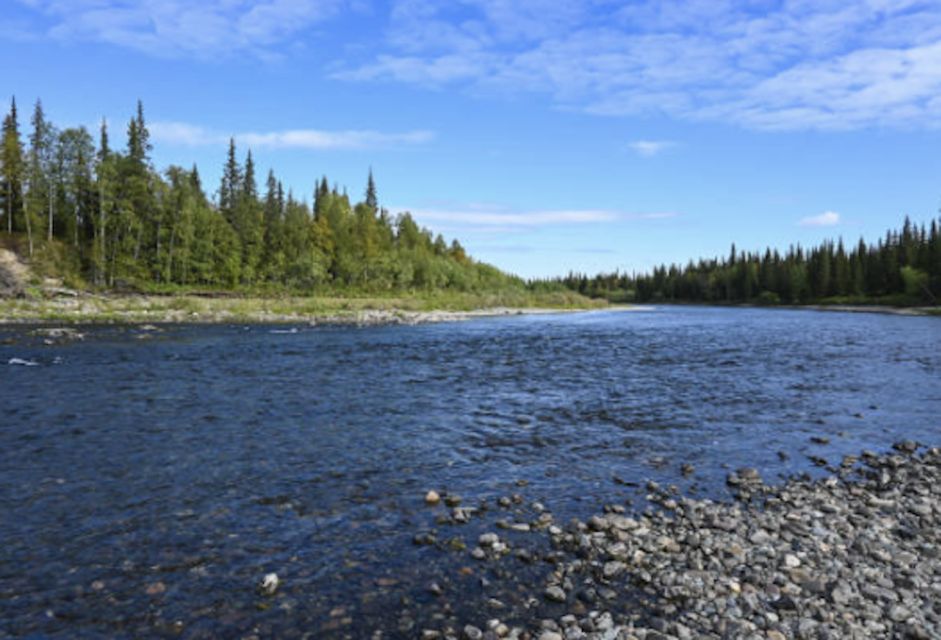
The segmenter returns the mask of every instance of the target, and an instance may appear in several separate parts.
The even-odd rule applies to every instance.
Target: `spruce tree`
[[[238,201],[242,180],[242,172],[236,154],[236,147],[234,138],[230,138],[226,162],[224,166],[219,192],[219,210],[230,224],[234,224],[235,207]]]
[[[365,205],[370,208],[374,215],[378,210],[378,203],[376,187],[373,176],[372,169],[370,168],[368,176],[367,186],[365,194]]]
[[[0,167],[2,182],[0,189],[3,199],[3,212],[6,217],[6,226],[9,234],[18,229],[14,223],[15,214],[22,208],[24,162],[23,157],[23,147],[19,132],[16,102],[15,97],[11,100],[11,107],[9,112],[4,118],[0,140],[0,158],[2,158],[2,167]]]

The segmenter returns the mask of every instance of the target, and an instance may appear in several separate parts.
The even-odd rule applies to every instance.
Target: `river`
[[[497,518],[536,519],[543,505],[559,523],[596,512],[606,503],[643,510],[646,483],[675,484],[682,493],[724,499],[729,469],[756,466],[766,479],[827,472],[817,465],[865,449],[883,450],[902,437],[938,445],[941,413],[941,319],[791,310],[658,307],[649,310],[510,317],[431,325],[374,327],[166,326],[153,333],[120,326],[81,327],[85,339],[45,344],[32,327],[0,327],[0,603],[0,637],[373,637],[415,637],[423,629],[493,618],[522,623],[540,619],[540,606],[525,602],[525,583],[549,572],[548,562],[476,561],[468,553]],[[465,524],[446,523],[450,508],[423,502],[429,489],[463,498],[462,506],[485,507]],[[281,584],[275,596],[259,595],[255,585],[268,572],[277,572]],[[413,545],[415,534],[432,533],[438,544]],[[497,500],[515,495],[518,503],[502,508]]]

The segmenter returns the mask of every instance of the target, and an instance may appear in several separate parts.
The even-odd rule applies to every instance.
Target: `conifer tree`
[[[219,210],[230,224],[234,224],[234,216],[242,181],[242,172],[236,156],[235,138],[230,138],[226,163],[224,167],[219,190]]]
[[[367,186],[365,194],[365,205],[370,208],[374,214],[378,212],[378,201],[376,187],[373,176],[372,169],[370,168],[368,176]]]
[[[8,233],[12,233],[17,227],[14,222],[16,214],[22,207],[24,167],[23,154],[23,147],[19,131],[16,101],[14,96],[11,102],[10,110],[3,120],[2,133],[0,140],[0,158],[2,162],[0,168],[2,180],[1,188],[3,200],[3,212],[6,218],[6,225]]]

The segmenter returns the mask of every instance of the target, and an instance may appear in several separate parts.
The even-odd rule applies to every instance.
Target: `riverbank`
[[[757,469],[740,469],[727,477],[736,499],[728,504],[680,497],[674,489],[648,483],[648,499],[655,508],[640,515],[626,515],[622,506],[607,506],[602,514],[560,528],[545,511],[534,522],[502,526],[515,531],[535,531],[538,538],[547,537],[552,550],[543,557],[555,567],[538,585],[519,580],[516,587],[529,590],[528,601],[553,614],[527,630],[492,620],[461,628],[425,629],[421,638],[461,638],[504,637],[546,640],[648,640],[668,638],[756,638],[782,640],[789,638],[941,638],[941,534],[941,448],[924,449],[914,442],[899,442],[890,454],[848,456],[828,470],[833,474],[819,481],[797,478],[776,487],[765,485]],[[471,555],[486,563],[511,562],[510,555],[531,562],[534,554],[500,534],[483,533]]]
[[[941,307],[937,306],[931,307],[896,307],[872,305],[873,306],[859,305],[802,305],[793,308],[804,309],[818,311],[837,312],[860,313],[874,313],[907,316],[941,316]]]
[[[217,297],[190,295],[161,296],[153,295],[100,295],[74,292],[70,295],[26,297],[0,299],[0,324],[51,323],[83,324],[104,323],[183,323],[202,324],[225,323],[288,323],[369,325],[386,324],[413,324],[465,320],[470,318],[530,314],[542,314],[605,308],[606,304],[563,293],[531,294],[513,292],[501,294],[434,294],[394,297],[332,297],[328,296],[294,297]]]
[[[904,307],[874,304],[870,305],[860,304],[824,304],[764,305],[745,303],[731,303],[711,302],[701,303],[691,302],[671,301],[658,303],[638,303],[638,305],[673,306],[685,307],[710,306],[731,308],[790,310],[807,310],[829,312],[860,313],[869,313],[904,316],[941,316],[941,306],[914,306]]]

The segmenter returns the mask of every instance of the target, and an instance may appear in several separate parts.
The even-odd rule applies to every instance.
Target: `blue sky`
[[[322,173],[359,196],[371,165],[383,205],[395,212],[410,209],[424,226],[461,240],[474,256],[525,276],[554,276],[568,271],[643,270],[660,263],[726,254],[731,241],[746,249],[814,242],[826,237],[874,239],[907,215],[928,222],[941,204],[941,3],[903,0],[819,1],[714,0],[613,2],[606,0],[392,0],[380,4],[359,0],[3,0],[0,15],[0,76],[5,93],[17,95],[23,128],[36,97],[59,126],[95,125],[106,116],[116,142],[139,97],[144,103],[159,166],[198,163],[207,187],[216,186],[229,134],[235,136],[242,152],[251,147],[262,172],[270,167],[299,197],[307,197]]]

